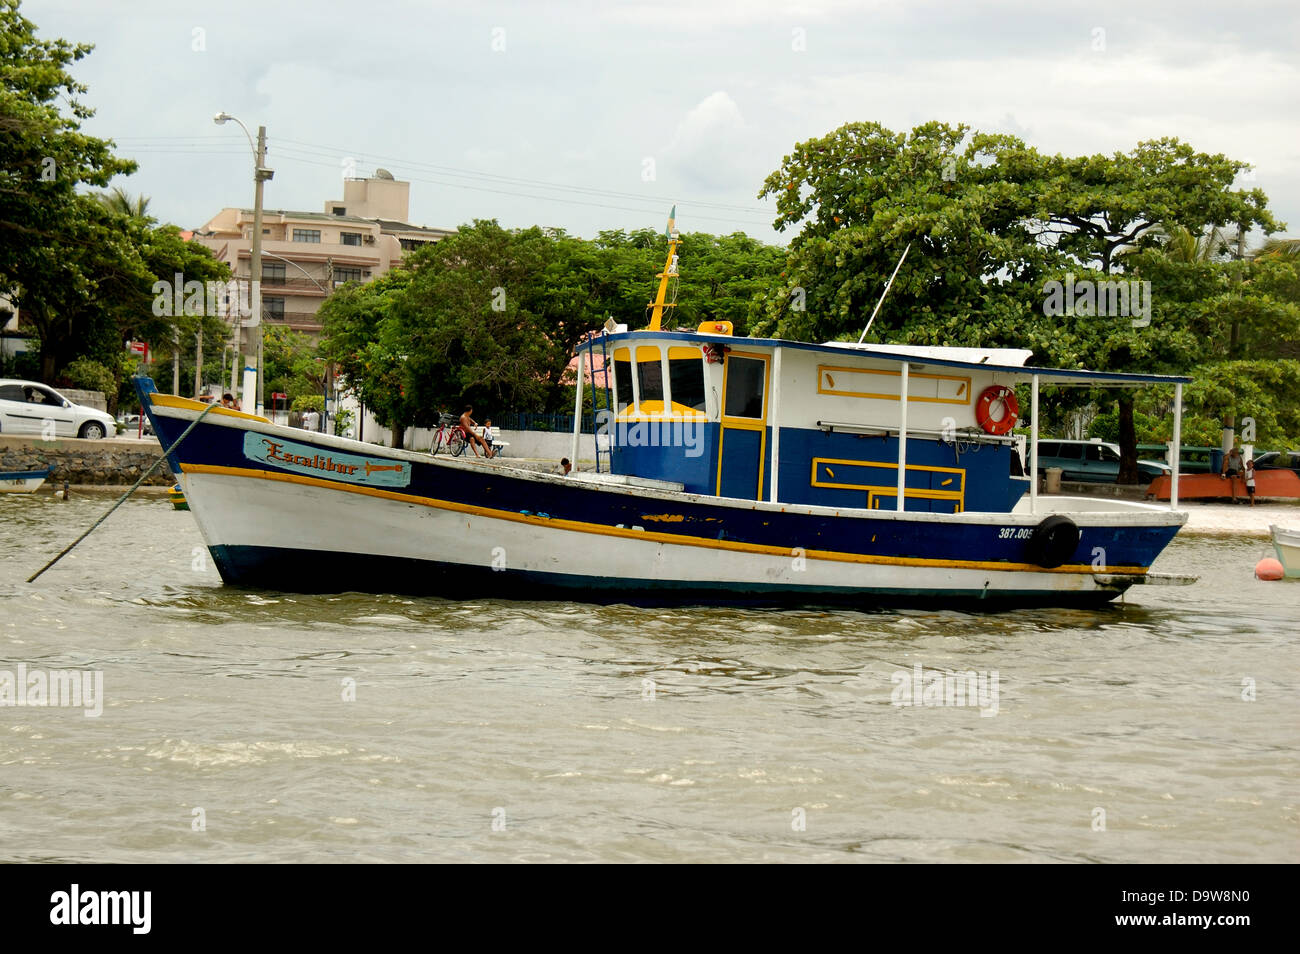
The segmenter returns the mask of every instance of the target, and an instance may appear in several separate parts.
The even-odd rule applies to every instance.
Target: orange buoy
[[[1284,576],[1284,569],[1281,563],[1276,559],[1271,557],[1267,557],[1260,560],[1255,567],[1255,576],[1259,579],[1265,581],[1272,581],[1281,580]]]
[[[991,435],[1004,435],[1012,430],[1018,419],[1018,404],[1014,391],[1009,386],[995,385],[985,389],[978,398],[976,406],[976,419],[981,428]],[[995,419],[992,414],[994,403],[1001,404],[1002,414]]]

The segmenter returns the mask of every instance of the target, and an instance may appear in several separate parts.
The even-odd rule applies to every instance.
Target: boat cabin
[[[1174,384],[1179,406],[1183,379],[1025,367],[1028,350],[806,343],[732,336],[729,322],[708,322],[695,331],[634,331],[617,325],[589,339],[579,349],[579,382],[587,365],[599,368],[591,382],[605,391],[606,409],[596,414],[596,458],[600,469],[625,478],[669,482],[691,493],[787,504],[943,513],[1012,511],[1026,497],[1032,509],[1036,496],[1036,463],[1022,454],[1025,438],[1012,432],[1020,414],[1013,387],[1030,382],[1035,406],[1039,384],[1113,387],[1158,383]],[[1037,442],[1036,414],[1031,414],[1031,446]]]

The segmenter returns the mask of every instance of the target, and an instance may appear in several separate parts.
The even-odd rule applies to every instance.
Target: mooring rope
[[[163,453],[123,496],[117,500],[109,510],[105,513],[79,537],[25,581],[33,582],[85,539],[99,526],[147,480],[167,458],[193,430],[206,415],[219,405],[214,402],[203,410],[170,447],[166,448]]]

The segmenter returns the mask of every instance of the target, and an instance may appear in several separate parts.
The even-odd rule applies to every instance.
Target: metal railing
[[[567,433],[572,433],[574,417],[572,413],[554,412],[506,412],[490,416],[495,429]],[[594,434],[594,425],[591,414],[587,412],[584,416],[582,433]],[[487,415],[475,415],[486,420]]]

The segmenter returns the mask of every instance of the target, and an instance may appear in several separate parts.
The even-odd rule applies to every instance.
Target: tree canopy
[[[399,428],[435,424],[438,411],[460,411],[465,403],[484,409],[565,410],[572,400],[570,363],[578,342],[610,317],[635,328],[644,326],[658,271],[663,268],[666,241],[653,230],[602,232],[595,240],[584,240],[552,228],[504,229],[495,221],[478,220],[437,243],[414,252],[398,268],[368,285],[349,284],[338,290],[322,305],[323,351],[382,424]],[[743,331],[752,297],[776,274],[783,252],[742,235],[720,236],[684,234],[678,310],[668,321],[692,326],[706,320],[729,319]]]
[[[1247,164],[1168,138],[1140,143],[1126,153],[1072,157],[1042,154],[1013,136],[980,133],[964,126],[932,122],[898,134],[876,123],[850,123],[820,138],[799,143],[765,182],[758,196],[776,198],[778,230],[798,228],[778,283],[763,296],[755,330],[800,340],[857,339],[905,248],[912,247],[866,340],[926,344],[1031,348],[1041,365],[1182,374],[1211,361],[1251,359],[1262,340],[1298,340],[1291,282],[1295,257],[1278,253],[1253,262],[1232,261],[1222,253],[1224,229],[1258,230],[1267,235],[1283,227],[1270,213],[1262,190],[1233,188]],[[1119,393],[1119,431],[1126,467],[1137,473],[1131,392]],[[1118,284],[1125,297],[1142,294],[1143,309],[1107,310],[1096,296]],[[1090,290],[1084,300],[1053,309],[1052,282]],[[1220,251],[1186,262],[1188,236]],[[1066,404],[1091,397],[1059,395]]]
[[[73,78],[68,68],[91,53],[91,45],[36,38],[36,26],[20,14],[18,0],[0,0],[0,151],[6,158],[0,169],[0,291],[11,298],[40,341],[40,376],[53,383],[76,358],[90,359],[121,377],[123,340],[142,337],[165,350],[171,342],[195,335],[202,316],[157,315],[152,308],[154,282],[225,280],[229,272],[207,249],[184,240],[175,226],[158,226],[147,214],[148,199],[133,199],[118,185],[105,194],[86,190],[107,188],[114,177],[134,172],[137,164],[115,155],[113,142],[83,134],[80,126],[95,113],[78,98],[89,91]],[[209,316],[206,333],[221,341],[226,333],[219,321]]]

